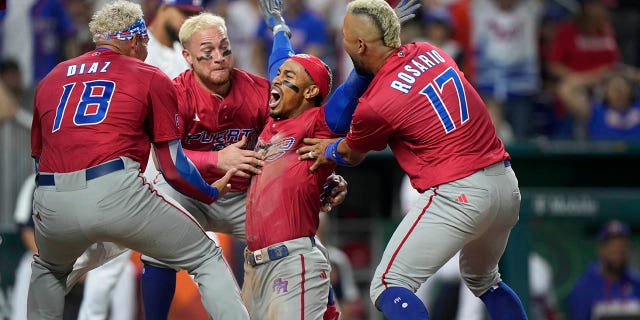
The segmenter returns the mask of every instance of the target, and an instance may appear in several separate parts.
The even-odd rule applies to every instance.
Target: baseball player
[[[110,313],[112,319],[130,319],[134,317],[135,306],[134,291],[133,286],[136,280],[132,276],[131,250],[127,250],[112,260],[88,272],[85,280],[83,296],[78,315],[78,320],[90,320],[107,319]],[[182,47],[178,40],[178,30],[186,18],[204,10],[199,0],[160,0],[160,4],[148,29],[149,40],[147,48],[148,55],[144,62],[157,67],[171,78],[172,78],[190,67],[182,56]],[[153,157],[149,156],[147,168],[144,172],[146,180],[153,180],[159,173],[153,161]],[[118,308],[113,308],[109,314],[109,301],[113,298],[123,301],[117,303]],[[113,292],[114,288],[123,288],[117,292]],[[128,285],[131,290],[126,290]]]
[[[96,49],[76,58],[60,63],[39,84],[35,94],[32,130],[32,156],[36,159],[37,183],[33,206],[36,243],[40,252],[34,258],[28,302],[30,319],[61,319],[63,311],[63,299],[67,277],[76,259],[95,242],[112,242],[139,251],[166,263],[186,269],[198,282],[203,303],[210,317],[220,319],[248,319],[248,314],[240,299],[238,288],[219,248],[206,235],[203,229],[184,208],[145,181],[141,172],[146,164],[150,141],[153,145],[163,176],[179,190],[206,203],[211,203],[230,189],[229,180],[236,170],[229,170],[223,178],[209,186],[182,152],[179,127],[184,123],[178,112],[175,89],[168,77],[157,68],[144,63],[148,38],[141,8],[138,4],[122,0],[109,4],[95,14],[88,26],[96,44]],[[225,295],[215,294],[216,288],[225,288]]]
[[[334,141],[311,139],[305,140],[312,145],[298,149],[304,161],[309,153],[320,156],[312,167],[315,171],[321,163],[332,162],[348,166],[359,164],[370,150],[383,150],[388,144],[401,166],[409,176],[412,184],[422,195],[397,228],[387,246],[371,283],[370,296],[375,305],[389,319],[428,319],[428,313],[424,305],[413,292],[460,249],[460,267],[464,281],[473,293],[482,299],[492,319],[527,319],[520,299],[500,278],[498,263],[506,245],[510,231],[518,219],[520,196],[517,179],[510,165],[510,157],[496,133],[481,98],[458,69],[454,61],[441,50],[427,43],[400,44],[400,24],[389,5],[381,0],[356,0],[348,4],[343,26],[344,46],[359,73],[375,75],[371,84],[360,100],[353,116],[351,131],[345,137]]]
[[[265,156],[261,174],[253,175],[247,196],[247,211],[246,220],[247,248],[245,252],[245,272],[242,296],[252,318],[269,320],[282,319],[323,319],[329,292],[329,280],[330,266],[327,258],[316,245],[315,235],[319,222],[318,214],[321,204],[319,199],[325,181],[334,169],[334,165],[324,166],[312,173],[309,169],[313,161],[300,162],[295,151],[305,137],[313,136],[324,137],[336,136],[327,126],[324,117],[324,109],[319,106],[329,92],[331,85],[331,70],[318,58],[311,55],[300,54],[290,57],[279,69],[278,76],[273,79],[269,105],[271,117],[259,138],[256,150]]]

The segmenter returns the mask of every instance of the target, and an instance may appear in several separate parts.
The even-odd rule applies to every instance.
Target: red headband
[[[315,56],[307,54],[297,54],[289,58],[297,62],[303,66],[309,74],[314,83],[319,87],[320,94],[322,99],[326,98],[329,92],[331,85],[331,75],[329,70],[322,60]]]

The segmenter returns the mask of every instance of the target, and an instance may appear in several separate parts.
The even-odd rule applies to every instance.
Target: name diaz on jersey
[[[107,72],[110,65],[112,61],[105,61],[103,62],[94,62],[90,64],[84,63],[78,65],[72,64],[67,67],[67,77],[75,75],[89,74],[96,73],[103,73]]]

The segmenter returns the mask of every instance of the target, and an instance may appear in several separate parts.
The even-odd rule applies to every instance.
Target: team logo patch
[[[277,294],[284,293],[288,292],[288,281],[282,279],[282,278],[278,278],[273,281],[273,291],[277,292],[275,293]]]

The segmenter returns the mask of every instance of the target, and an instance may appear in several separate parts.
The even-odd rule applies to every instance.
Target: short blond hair
[[[123,0],[118,0],[108,4],[94,14],[89,24],[89,30],[93,37],[93,41],[95,42],[100,38],[99,34],[109,34],[125,30],[132,26],[139,20],[143,18],[143,12],[140,5],[135,3]]]
[[[386,46],[394,49],[400,47],[401,43],[400,36],[400,22],[395,12],[387,2],[383,0],[355,0],[347,4],[347,13],[354,15],[365,15],[369,17],[378,30],[377,30],[382,37],[383,44]]]
[[[193,34],[200,31],[211,28],[219,27],[223,28],[224,32],[227,33],[226,22],[222,17],[207,12],[203,12],[199,14],[191,17],[186,20],[181,27],[179,33],[179,39],[182,45],[186,47],[186,44],[190,39]]]

